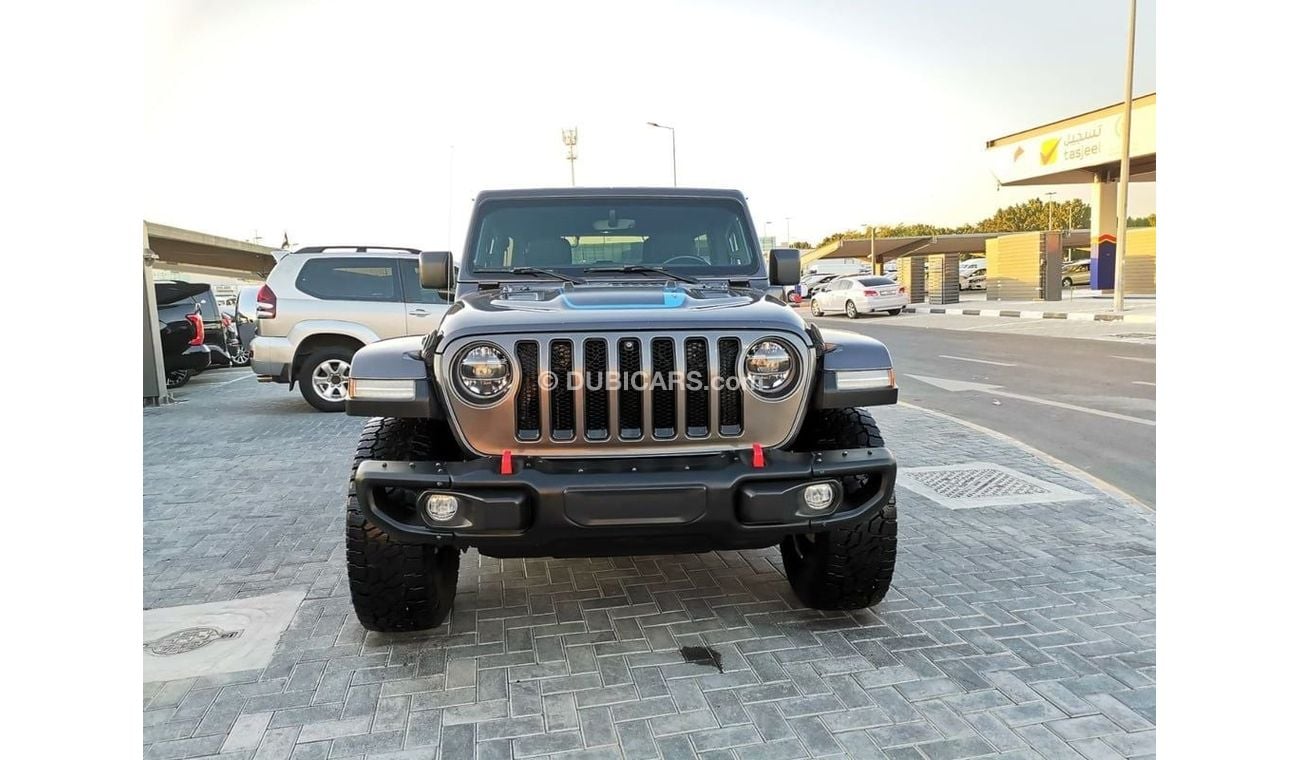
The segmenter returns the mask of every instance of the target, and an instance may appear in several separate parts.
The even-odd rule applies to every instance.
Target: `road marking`
[[[216,386],[221,386],[232,383],[252,377],[257,377],[250,372],[250,373],[234,379],[228,381],[212,384]]]
[[[1118,355],[1111,355],[1111,358],[1116,358],[1152,364],[1156,364],[1156,359],[1152,358]]]
[[[1155,387],[1156,383],[1155,382],[1139,381],[1131,381],[1135,384],[1139,385]]]
[[[1080,412],[1154,427],[1157,424],[1155,420],[1137,417],[1030,396],[1015,393],[1003,390],[1001,386],[988,384],[913,375],[907,376],[920,381],[953,392],[978,391],[1008,398]]]
[[[1014,367],[1018,366],[1017,364],[963,357],[946,355],[939,355],[940,358],[945,358],[962,361],[978,363],[1006,367]]]

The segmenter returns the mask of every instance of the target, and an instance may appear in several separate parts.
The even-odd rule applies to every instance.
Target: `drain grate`
[[[938,467],[899,468],[898,484],[949,509],[961,509],[992,506],[1002,506],[1070,501],[1089,498],[1083,494],[993,463],[968,463]]]

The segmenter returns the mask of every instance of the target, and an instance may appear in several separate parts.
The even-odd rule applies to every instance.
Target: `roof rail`
[[[291,253],[321,253],[335,250],[362,253],[389,253],[397,251],[419,254],[421,249],[416,248],[389,246],[343,245],[327,245],[325,246],[309,246],[296,249]]]

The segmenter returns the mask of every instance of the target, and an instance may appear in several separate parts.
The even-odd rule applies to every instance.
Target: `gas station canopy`
[[[1122,148],[1123,102],[989,141],[986,145],[995,177],[1004,186],[1091,184],[1099,175],[1109,182],[1118,177]],[[1156,94],[1152,93],[1133,100],[1130,177],[1131,181],[1154,181],[1156,169]]]

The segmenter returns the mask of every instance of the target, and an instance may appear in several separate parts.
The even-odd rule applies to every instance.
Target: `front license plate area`
[[[631,487],[617,489],[575,487],[564,490],[564,509],[569,521],[587,527],[687,524],[699,519],[705,514],[707,501],[706,490],[701,486]]]

